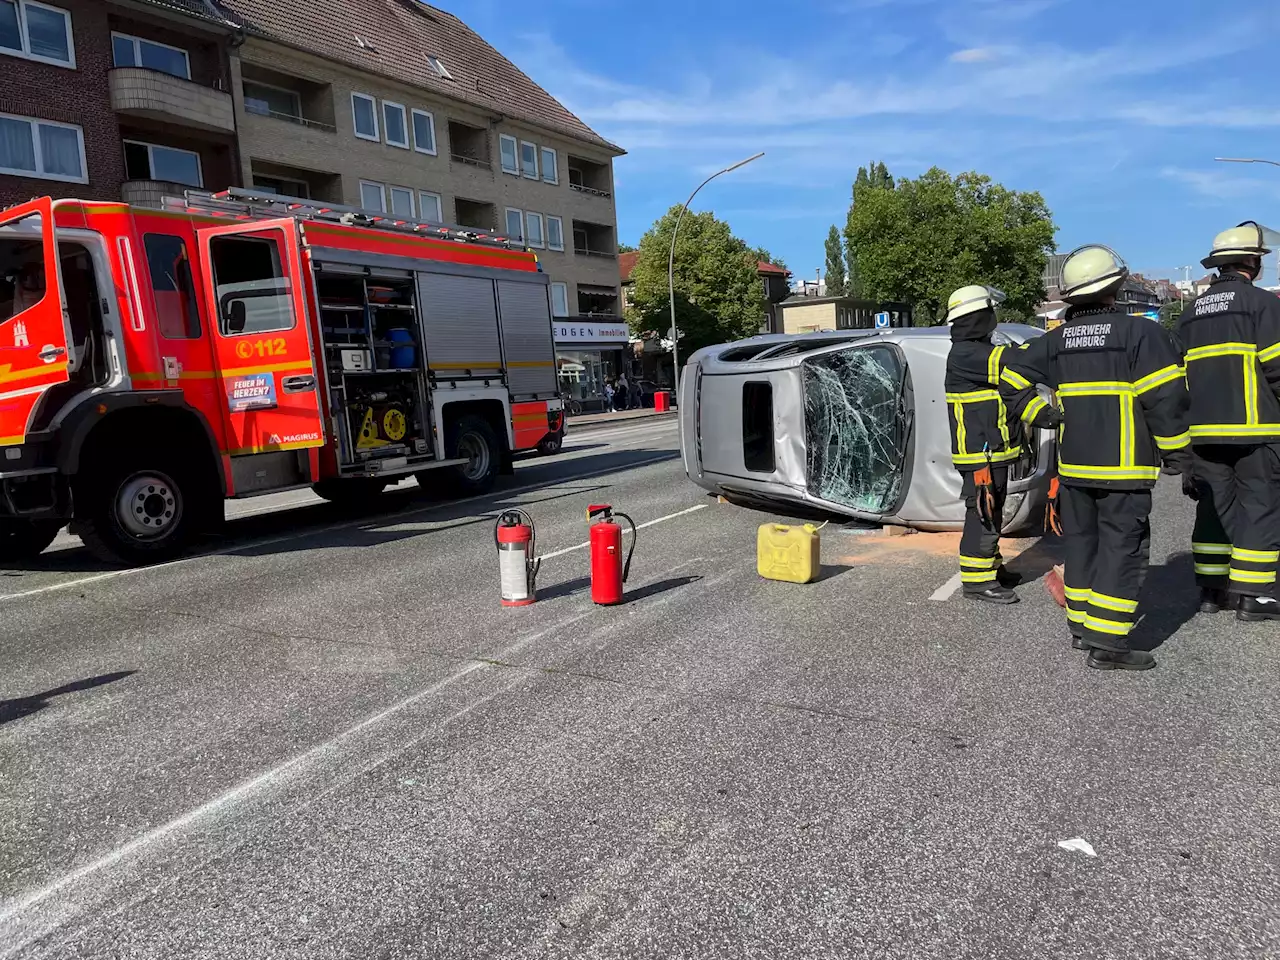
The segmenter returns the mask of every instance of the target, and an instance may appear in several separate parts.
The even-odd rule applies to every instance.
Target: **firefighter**
[[[1280,299],[1253,286],[1267,253],[1265,230],[1255,222],[1247,221],[1218,235],[1203,266],[1219,270],[1206,292],[1188,306],[1179,322],[1179,335],[1185,350],[1185,363],[1190,402],[1190,428],[1202,494],[1192,546],[1198,570],[1217,574],[1216,588],[1221,588],[1224,573],[1228,597],[1202,595],[1202,601],[1220,600],[1237,608],[1237,618],[1245,621],[1280,620],[1280,605],[1274,595],[1280,548],[1280,398]],[[1211,520],[1221,517],[1221,524],[1215,527]]]
[[[1075,649],[1089,649],[1088,666],[1097,669],[1147,670],[1157,665],[1150,653],[1131,649],[1130,640],[1149,557],[1151,492],[1161,471],[1161,458],[1181,473],[1189,472],[1190,458],[1185,381],[1177,352],[1166,333],[1145,317],[1130,317],[1114,308],[1116,296],[1129,274],[1124,262],[1106,246],[1088,245],[1073,251],[1063,264],[1062,297],[1069,305],[1064,324],[1007,356],[1000,386],[1012,412],[1025,418],[1039,399],[1034,386],[1041,384],[1056,390],[1063,418],[1058,449],[1059,504],[1066,555],[1064,579],[1069,624]]]
[[[995,604],[1010,604],[1019,601],[1012,588],[1020,579],[1003,567],[999,550],[1000,530],[1007,488],[1009,464],[1023,454],[1019,443],[1021,431],[1016,421],[1012,422],[999,391],[1002,359],[1009,347],[992,345],[992,336],[997,324],[995,306],[1005,298],[1003,293],[991,287],[970,284],[954,292],[949,299],[947,319],[952,341],[946,368],[945,387],[951,430],[953,463],[961,476],[966,512],[959,557],[963,595]],[[1045,405],[1037,425],[1052,426],[1057,412]]]

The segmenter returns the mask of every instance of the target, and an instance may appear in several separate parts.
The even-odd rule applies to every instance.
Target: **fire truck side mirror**
[[[229,334],[243,333],[247,323],[247,313],[245,301],[239,298],[224,302],[223,309],[226,329]]]

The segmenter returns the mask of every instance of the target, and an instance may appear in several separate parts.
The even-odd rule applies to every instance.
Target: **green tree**
[[[1178,327],[1180,318],[1184,310],[1185,305],[1183,300],[1179,299],[1163,304],[1160,309],[1160,321],[1167,330],[1176,332]]]
[[[759,261],[765,262],[781,268],[786,271],[788,268],[784,260],[771,254],[766,247],[756,247],[752,249],[752,255]]]
[[[844,252],[840,233],[834,223],[830,228],[825,244],[825,252],[826,256],[825,271],[826,292],[828,296],[846,296],[846,282]]]
[[[854,182],[849,215],[844,233],[844,254],[845,258],[844,283],[844,295],[861,299],[867,295],[860,277],[857,260],[857,248],[853,241],[851,229],[853,205],[859,192],[870,189],[881,190],[894,188],[894,180],[883,162],[874,162],[865,167],[859,167]]]
[[[681,221],[674,261],[676,319],[679,333],[679,351],[682,358],[705,346],[738,339],[758,333],[766,314],[766,304],[757,269],[758,252],[733,235],[728,225],[709,212],[687,213]],[[626,317],[633,331],[642,336],[657,333],[666,336],[670,326],[667,267],[672,231],[681,207],[675,205],[644,234],[639,245],[639,255],[631,276],[634,281],[632,306]]]
[[[1012,191],[973,171],[954,177],[936,167],[916,179],[903,179],[890,188],[887,170],[881,187],[873,186],[875,176],[855,188],[846,231],[846,244],[857,251],[858,278],[863,296],[877,300],[898,300],[913,304],[917,325],[930,325],[944,318],[946,299],[955,288],[972,283],[992,284],[1008,294],[1005,309],[1031,315],[1044,296],[1042,276],[1047,256],[1053,250],[1056,228],[1040,193]]]
[[[618,243],[618,253],[624,253],[635,252],[637,248],[625,243]]]

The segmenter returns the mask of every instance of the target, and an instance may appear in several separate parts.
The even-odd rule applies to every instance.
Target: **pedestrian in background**
[[[1264,229],[1255,222],[1247,221],[1218,235],[1202,265],[1219,269],[1208,290],[1187,307],[1179,322],[1179,337],[1185,349],[1185,366],[1190,398],[1190,433],[1196,454],[1200,496],[1192,548],[1202,588],[1202,608],[1208,612],[1228,605],[1237,607],[1237,618],[1244,621],[1280,620],[1280,605],[1274,595],[1280,544],[1280,298],[1255,288],[1266,253]],[[1220,592],[1225,574],[1226,597]]]
[[[963,596],[1000,605],[1019,601],[1014,589],[1020,578],[1004,568],[998,547],[1008,483],[1008,464],[1022,456],[1020,424],[1013,420],[999,391],[1001,370],[1008,345],[995,346],[991,339],[997,325],[996,306],[1006,298],[1002,292],[991,287],[972,285],[957,290],[949,297],[947,318],[952,340],[946,367],[945,387],[951,431],[953,464],[962,478],[961,493],[966,509],[959,559]],[[1042,400],[1027,405],[1024,415],[1038,426],[1057,426],[1057,412]]]
[[[1063,325],[1009,353],[1001,377],[1001,392],[1013,412],[1022,415],[1039,397],[1036,384],[1055,389],[1063,417],[1058,446],[1059,500],[1066,557],[1064,583],[1073,648],[1089,650],[1088,667],[1106,670],[1147,670],[1157,665],[1150,653],[1133,649],[1129,641],[1149,560],[1151,491],[1160,475],[1162,457],[1184,475],[1191,470],[1185,379],[1172,340],[1152,321],[1115,310],[1116,295],[1130,273],[1122,260],[1108,247],[1090,244],[1071,253],[1063,264],[1062,297],[1070,305]]]
[[[628,409],[630,397],[629,392],[629,384],[624,373],[619,379],[617,387],[617,393],[620,409]]]
[[[611,381],[606,380],[604,386],[605,406],[610,413],[615,411],[615,397],[613,385]]]

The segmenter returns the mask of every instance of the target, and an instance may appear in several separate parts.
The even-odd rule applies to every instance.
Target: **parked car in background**
[[[764,335],[701,350],[691,355],[681,378],[680,418],[685,473],[699,486],[730,499],[784,507],[799,505],[857,519],[941,531],[961,529],[964,515],[959,476],[952,463],[944,375],[951,342],[948,327],[824,332],[795,335]],[[1012,464],[1004,524],[1007,533],[1030,529],[1041,521],[1056,457],[1055,432],[1037,429],[1026,440],[1024,457]],[[1010,324],[997,327],[996,339],[1018,344],[1044,332],[1029,326]]]

